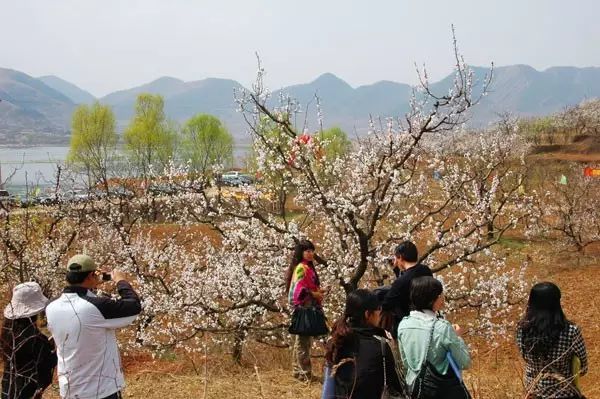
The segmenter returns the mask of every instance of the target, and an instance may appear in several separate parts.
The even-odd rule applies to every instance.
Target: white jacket
[[[116,300],[96,295],[85,288],[74,286],[65,287],[62,295],[47,306],[46,311],[48,326],[56,344],[58,359],[58,377],[60,388],[60,396],[65,399],[100,399],[120,391],[125,385],[115,333],[115,329],[130,325],[141,311],[140,299],[127,281],[119,281],[116,286],[121,299]]]

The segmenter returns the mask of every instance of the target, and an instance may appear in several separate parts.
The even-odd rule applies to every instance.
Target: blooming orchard
[[[265,85],[262,67],[251,91],[238,92],[235,99],[250,128],[253,140],[254,165],[260,182],[233,190],[218,186],[215,181],[188,172],[187,165],[171,165],[148,179],[173,189],[158,195],[134,179],[120,181],[133,196],[108,195],[84,201],[3,213],[3,248],[0,258],[5,281],[38,279],[55,295],[63,281],[60,276],[67,255],[84,249],[106,268],[121,267],[135,276],[145,307],[129,343],[158,350],[177,347],[199,351],[207,338],[234,344],[234,356],[240,356],[243,342],[249,338],[274,345],[286,345],[289,310],[286,305],[283,276],[295,243],[306,236],[317,244],[317,262],[323,285],[328,291],[324,304],[330,319],[340,312],[347,292],[384,283],[389,272],[385,260],[399,241],[414,239],[421,251],[421,259],[445,281],[451,312],[466,308],[477,311],[471,331],[494,335],[507,326],[502,316],[522,298],[525,285],[523,262],[507,266],[507,253],[496,248],[506,232],[519,228],[533,217],[530,197],[523,192],[525,146],[511,130],[493,129],[475,133],[463,130],[468,111],[479,101],[471,95],[474,84],[482,84],[484,94],[489,80],[474,82],[470,69],[457,53],[455,83],[447,93],[432,93],[425,72],[421,72],[421,87],[413,93],[410,110],[404,117],[371,123],[369,134],[355,141],[348,153],[327,153],[327,141],[305,132],[298,132],[292,122],[301,106],[293,99],[281,95],[275,106]],[[42,229],[30,232],[26,221],[34,215]],[[69,184],[58,185],[57,196],[68,190]],[[324,112],[319,108],[317,115],[321,127]]]

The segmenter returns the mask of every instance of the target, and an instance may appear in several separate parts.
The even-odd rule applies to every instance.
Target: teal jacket
[[[406,373],[406,382],[411,387],[420,370],[425,357],[432,325],[436,317],[432,311],[411,311],[409,316],[404,317],[398,328],[398,339],[402,360]],[[469,368],[471,361],[468,348],[465,342],[456,333],[453,327],[447,320],[437,319],[434,330],[432,342],[427,353],[427,359],[436,369],[440,374],[446,374],[449,366],[446,356],[447,352],[451,353],[458,366],[462,369]]]

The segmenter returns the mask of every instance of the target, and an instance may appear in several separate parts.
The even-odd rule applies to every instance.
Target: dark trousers
[[[103,399],[122,399],[122,396],[120,391],[119,391],[115,393],[106,397],[102,398]]]

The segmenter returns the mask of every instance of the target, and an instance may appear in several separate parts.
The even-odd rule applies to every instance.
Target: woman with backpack
[[[0,339],[4,369],[2,381],[1,399],[37,399],[42,397],[42,393],[51,383],[57,361],[57,357],[53,345],[49,340],[39,329],[37,324],[39,315],[44,309],[48,301],[38,284],[34,282],[28,282],[14,286],[12,299],[4,311],[4,319]]]
[[[425,399],[468,399],[470,395],[461,378],[460,371],[470,366],[471,360],[468,347],[461,337],[462,331],[458,325],[452,325],[446,320],[437,317],[437,312],[443,308],[444,304],[443,287],[441,282],[432,277],[425,276],[413,279],[411,283],[410,296],[412,310],[409,315],[403,318],[398,327],[398,341],[406,375],[406,382],[410,388],[412,398]]]
[[[392,337],[379,326],[381,315],[381,304],[376,294],[366,289],[359,289],[348,294],[343,316],[334,323],[330,339],[327,346],[326,360],[330,376],[334,383],[335,398],[363,399],[383,398],[405,398],[405,385],[398,369],[392,349],[388,340]]]
[[[532,286],[525,315],[518,325],[517,334],[517,341],[519,349],[526,363],[525,380],[528,397],[535,399],[547,398],[574,399],[583,397],[576,383],[578,376],[586,373],[588,369],[588,364],[585,344],[579,327],[568,320],[565,316],[560,303],[561,295],[559,287],[549,282],[543,282]]]
[[[322,309],[323,294],[321,290],[319,278],[314,263],[315,246],[309,240],[300,240],[296,246],[286,276],[286,289],[288,293],[288,301],[293,310],[292,321],[289,332],[296,335],[293,347],[293,377],[303,381],[309,381],[313,378],[311,364],[310,353],[314,336],[324,335],[328,332],[325,322],[325,318]]]

